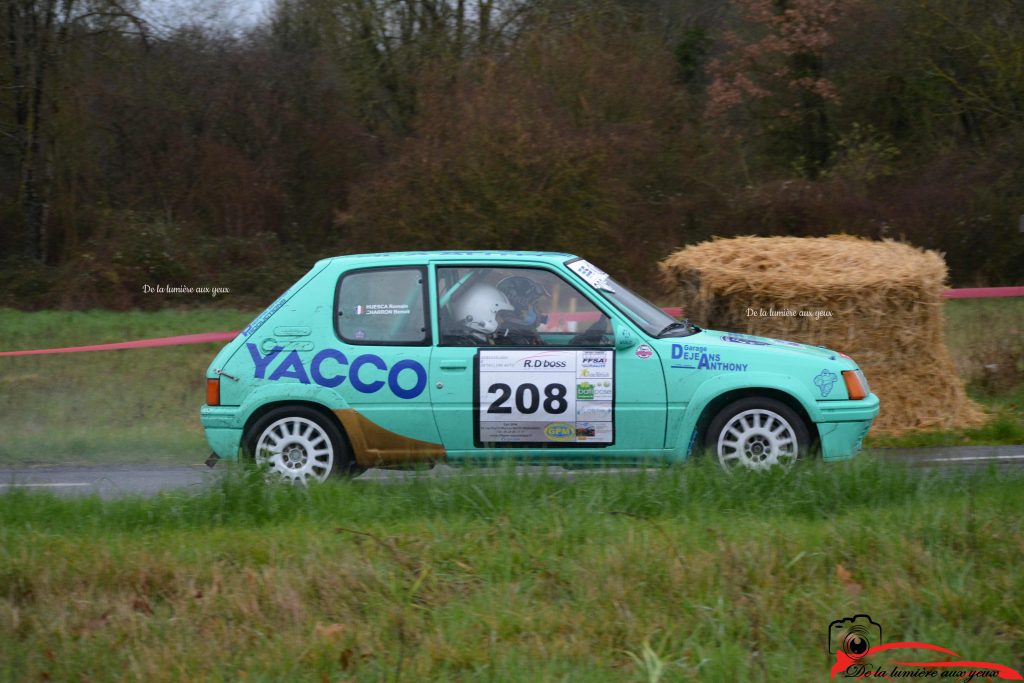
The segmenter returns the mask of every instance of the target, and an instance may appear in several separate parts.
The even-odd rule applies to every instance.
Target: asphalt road
[[[0,493],[21,489],[50,492],[59,495],[98,495],[104,498],[131,496],[151,496],[163,491],[176,490],[201,490],[226,472],[231,465],[219,464],[212,470],[199,461],[193,465],[176,466],[158,465],[33,466],[0,468]],[[954,472],[991,466],[1006,470],[1024,468],[1024,445],[1010,446],[985,446],[909,449],[886,449],[869,452],[895,465],[902,464],[913,468]],[[413,472],[370,470],[361,476],[359,480],[399,480],[418,474]],[[564,470],[565,477],[604,475],[636,470],[612,469]],[[459,472],[457,468],[440,465],[429,471],[418,475],[443,478]],[[524,473],[539,471],[543,468],[523,467]]]

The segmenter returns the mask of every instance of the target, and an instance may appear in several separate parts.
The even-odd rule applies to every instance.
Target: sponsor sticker
[[[612,437],[612,422],[578,422],[576,428],[576,442],[610,442]]]
[[[635,356],[643,360],[649,359],[654,353],[652,348],[647,344],[640,344],[635,351]]]
[[[722,335],[721,339],[726,342],[740,344],[762,346],[771,345],[771,342],[759,340],[746,335],[733,334]]]
[[[570,269],[582,278],[589,284],[596,289],[600,289],[611,292],[615,290],[608,285],[609,275],[603,271],[587,261],[580,259],[568,265]]]
[[[606,351],[583,351],[579,361],[579,376],[586,378],[610,378],[611,374],[611,357]]]
[[[544,435],[549,439],[553,441],[565,442],[574,440],[576,435],[575,427],[571,424],[563,422],[548,424],[544,429]]]
[[[671,348],[671,359],[684,361],[679,364],[674,364],[672,368],[689,369],[701,369],[740,372],[746,371],[750,367],[748,363],[731,362],[723,359],[720,353],[709,353],[706,346],[682,344],[673,344]]]
[[[814,383],[820,391],[822,397],[827,397],[831,392],[838,378],[837,374],[829,371],[828,369],[823,369],[813,380]]]
[[[592,379],[590,380],[578,380],[576,385],[577,401],[608,400],[612,400],[612,383],[610,379]]]
[[[242,332],[242,336],[248,337],[284,305],[287,299],[285,295],[278,299],[246,327]]]
[[[276,345],[264,355],[254,343],[245,343],[253,363],[253,379],[270,381],[293,380],[305,385],[315,384],[326,388],[333,389],[346,385],[363,394],[373,394],[385,389],[400,399],[411,400],[423,394],[427,384],[427,371],[420,362],[410,359],[399,360],[390,366],[382,357],[371,353],[363,354],[349,358],[341,349],[329,348],[323,349],[314,355],[307,363],[295,349],[285,353],[286,349],[283,345]]]
[[[596,422],[610,422],[612,419],[612,405],[611,401],[596,401],[594,402],[578,402],[576,405],[576,418],[577,422],[581,421]]]
[[[356,305],[354,308],[355,315],[407,315],[412,313],[408,304],[367,304],[365,305]]]

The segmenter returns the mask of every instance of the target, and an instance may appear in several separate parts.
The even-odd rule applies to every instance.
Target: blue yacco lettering
[[[368,364],[373,366],[382,371],[387,371],[387,367],[383,360],[379,356],[372,354],[366,354],[358,357],[352,362],[350,372],[350,382],[353,387],[362,393],[374,393],[382,388],[385,384],[385,380],[375,380],[371,382],[365,382],[360,378],[359,371],[363,366]]]
[[[314,382],[319,385],[329,388],[334,388],[342,384],[346,378],[344,374],[338,374],[331,377],[328,377],[323,374],[322,365],[325,360],[332,359],[336,361],[340,366],[344,366],[348,365],[348,361],[345,355],[341,351],[334,349],[325,349],[317,353],[314,357],[310,365],[310,373]]]
[[[336,388],[348,381],[354,390],[368,395],[378,392],[386,385],[396,397],[406,400],[417,398],[425,391],[428,379],[426,370],[420,362],[410,359],[399,360],[389,369],[387,363],[377,354],[365,354],[355,357],[351,362],[343,352],[337,349],[324,349],[317,353],[309,363],[308,374],[298,351],[290,351],[267,378],[266,373],[273,360],[281,354],[283,347],[277,346],[265,356],[261,355],[255,344],[246,343],[254,364],[254,378],[275,381],[283,379],[293,379],[303,384],[313,383],[328,388]],[[383,378],[373,378],[367,364],[385,374]],[[326,361],[334,361],[340,368],[335,369],[328,366]],[[411,372],[414,380],[411,386],[402,386],[409,383],[408,376]],[[347,376],[341,369],[348,367]]]
[[[251,343],[245,343],[249,351],[255,366],[255,373],[254,375],[256,379],[264,379],[267,368],[272,360],[283,350],[283,346],[276,346],[265,356],[261,355],[256,345]]]
[[[309,384],[310,382],[297,351],[292,350],[276,368],[269,378],[272,381],[287,377],[296,379],[303,384]]]
[[[388,376],[388,385],[391,391],[400,398],[405,399],[409,399],[414,398],[423,392],[426,386],[427,380],[427,375],[423,366],[419,363],[410,359],[405,359],[395,364],[392,368]],[[400,386],[398,380],[400,373],[407,369],[411,371],[416,375],[416,382],[411,389],[405,389]]]

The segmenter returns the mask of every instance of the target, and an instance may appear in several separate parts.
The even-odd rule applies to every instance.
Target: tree
[[[53,165],[54,121],[60,105],[58,94],[66,59],[74,41],[114,31],[134,30],[145,37],[145,24],[117,0],[7,0],[3,19],[7,48],[8,89],[11,94],[10,117],[4,127],[17,179],[16,202],[20,216],[27,254],[36,261],[45,262],[48,257],[47,221],[54,170]]]
[[[724,35],[725,52],[709,64],[712,81],[708,89],[707,117],[725,121],[729,115],[746,114],[728,122],[748,135],[757,129],[773,138],[809,177],[815,177],[827,164],[831,155],[831,135],[827,106],[839,100],[833,81],[826,75],[825,54],[834,41],[832,30],[841,17],[842,0],[741,0],[737,5],[746,35],[731,30]]]

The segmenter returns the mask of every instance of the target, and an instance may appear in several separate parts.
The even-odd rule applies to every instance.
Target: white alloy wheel
[[[256,464],[267,466],[271,473],[291,481],[305,484],[311,481],[325,481],[334,470],[335,450],[331,437],[319,424],[307,418],[298,416],[288,416],[277,420],[266,426],[258,436],[254,452]]]
[[[753,408],[737,413],[726,422],[719,433],[715,450],[720,465],[727,470],[742,468],[765,470],[779,465],[789,466],[799,458],[800,446],[795,428],[784,416],[766,408]]]

